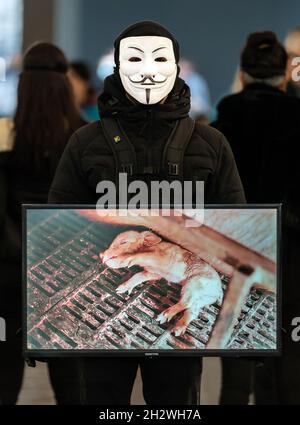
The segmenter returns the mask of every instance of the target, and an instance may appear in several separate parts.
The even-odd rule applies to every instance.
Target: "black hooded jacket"
[[[284,92],[274,87],[260,83],[253,83],[248,85],[239,93],[225,97],[218,106],[218,117],[213,126],[223,133],[228,140],[233,151],[248,203],[283,203],[283,224],[295,230],[300,233],[300,194],[299,189],[300,173],[298,155],[298,147],[300,140],[300,99],[288,95]]]
[[[300,141],[300,99],[288,95],[279,89],[260,83],[254,83],[248,85],[239,93],[225,97],[218,106],[218,115],[217,120],[213,125],[225,134],[233,150],[239,170],[248,203],[283,203],[283,226],[281,250],[282,255],[283,299],[283,320],[285,328],[288,329],[287,338],[290,338],[291,320],[299,314],[300,297],[299,274],[298,268],[300,256],[300,193],[299,189],[300,175],[298,148]]]
[[[291,96],[276,88],[262,83],[253,83],[248,85],[239,93],[225,97],[218,105],[218,116],[214,126],[225,135],[233,151],[248,202],[253,203],[268,203],[289,202],[293,203],[296,193],[299,193],[297,177],[299,173],[297,164],[298,160],[296,153],[300,140],[300,100]]]
[[[128,98],[119,78],[116,73],[106,79],[103,93],[99,96],[99,112],[101,118],[110,117],[117,117],[135,149],[138,162],[146,165],[152,162],[152,155],[155,150],[162,151],[167,139],[177,120],[188,116],[190,105],[190,92],[183,80],[177,78],[173,89],[164,103],[152,105],[142,105]],[[99,120],[83,127],[74,133],[69,142],[58,167],[49,195],[48,203],[83,204],[92,204],[96,203],[100,195],[96,193],[96,187],[99,182],[105,180],[115,181],[116,170],[113,153],[105,137]],[[232,152],[224,136],[218,131],[207,126],[196,125],[184,156],[184,180],[191,180],[196,178],[205,182],[205,203],[239,203],[244,202],[244,193],[235,163]]]

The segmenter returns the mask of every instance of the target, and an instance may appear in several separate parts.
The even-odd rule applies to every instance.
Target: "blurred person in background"
[[[16,88],[21,66],[22,56],[17,54],[8,60],[10,61],[5,61],[5,68],[3,69],[1,59],[1,53],[0,56],[0,118],[14,115],[16,104]],[[2,75],[3,71],[5,72],[4,80]]]
[[[109,49],[105,54],[100,57],[97,65],[97,69],[96,72],[99,79],[102,85],[102,89],[103,89],[104,83],[105,78],[112,74],[113,74],[115,65],[114,58],[114,49]]]
[[[300,98],[300,72],[299,68],[300,62],[300,26],[297,26],[288,32],[284,42],[284,45],[288,55],[288,60],[287,73],[289,81],[288,80],[287,93]],[[298,81],[293,77],[293,72],[296,72]],[[299,58],[299,60],[296,59]]]
[[[17,108],[13,119],[7,118],[0,119],[0,231],[1,235],[0,254],[0,269],[1,273],[0,288],[0,317],[5,318],[7,332],[6,343],[1,343],[0,364],[0,404],[16,404],[22,382],[24,363],[21,346],[21,289],[22,285],[21,266],[21,203],[46,203],[49,188],[62,153],[70,135],[83,124],[75,105],[72,89],[67,74],[68,64],[64,55],[56,46],[48,43],[37,43],[30,47],[24,56],[23,67],[19,80],[17,99]],[[59,387],[60,375],[54,360],[53,362],[52,380],[55,387]]]
[[[208,85],[206,81],[196,70],[194,64],[190,61],[186,59],[181,59],[179,64],[181,77],[184,79],[190,88],[191,92],[191,107],[190,116],[194,119],[201,124],[208,124],[210,120],[210,116],[212,111],[211,104],[210,95]]]
[[[243,87],[240,76],[240,68],[238,67],[235,72],[233,80],[230,87],[230,93],[234,94],[240,92],[243,88]]]
[[[300,199],[299,184],[300,178],[297,152],[300,141],[300,99],[285,94],[288,78],[286,70],[288,57],[284,48],[279,42],[275,34],[269,31],[250,34],[241,55],[240,68],[240,77],[243,88],[241,92],[225,97],[219,104],[217,121],[212,125],[224,133],[232,148],[245,191],[247,203],[283,203],[282,267],[283,309],[283,357],[267,358],[263,360],[263,366],[257,367],[250,361],[226,358],[222,359],[223,371],[223,380],[221,399],[221,404],[248,404],[250,392],[254,391],[256,404],[300,404],[300,344],[293,341],[291,337],[292,329],[291,323],[293,318],[299,315],[300,296],[299,273],[298,265],[300,256]]]
[[[75,61],[70,63],[70,66],[67,74],[70,80],[73,90],[76,104],[84,120],[89,121],[94,121],[99,119],[97,104],[97,98],[95,90],[92,84],[92,74],[88,64],[82,61]]]

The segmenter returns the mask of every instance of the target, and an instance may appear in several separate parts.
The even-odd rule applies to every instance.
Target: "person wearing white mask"
[[[127,37],[120,40],[119,74],[124,88],[129,96],[141,103],[151,105],[163,101],[172,89],[174,85],[177,74],[177,67],[172,42],[169,38],[157,36],[140,36],[136,37]]]
[[[103,180],[118,182],[119,173],[126,172],[129,180],[143,180],[148,186],[152,181],[197,180],[205,181],[205,203],[241,203],[245,201],[243,189],[231,150],[224,136],[213,128],[196,124],[189,116],[190,104],[190,89],[179,76],[179,45],[174,36],[160,24],[150,21],[143,21],[126,28],[115,41],[114,48],[115,65],[114,73],[106,78],[103,91],[98,100],[100,120],[84,127],[72,136],[61,160],[49,194],[48,202],[58,204],[96,204],[99,197],[95,187]],[[141,357],[131,358],[83,358],[78,361],[78,376],[83,377],[80,386],[80,402],[86,404],[129,404],[132,390],[138,367],[140,367],[143,381],[143,394],[147,404],[198,404],[200,400],[201,359],[197,357],[173,357],[149,359]],[[165,153],[169,144],[174,145],[175,140],[177,149],[172,157]]]

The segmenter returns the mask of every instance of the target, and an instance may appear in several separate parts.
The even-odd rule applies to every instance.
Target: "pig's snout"
[[[115,256],[106,251],[103,252],[102,251],[99,255],[100,260],[104,263],[105,263],[110,259],[114,257]]]
[[[99,254],[100,261],[104,264],[110,267],[115,268],[120,266],[120,262],[118,259],[119,255],[118,254],[115,250],[107,250]]]

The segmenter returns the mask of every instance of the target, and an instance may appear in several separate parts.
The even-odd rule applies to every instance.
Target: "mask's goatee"
[[[150,100],[150,89],[146,89],[146,103],[149,104]]]

